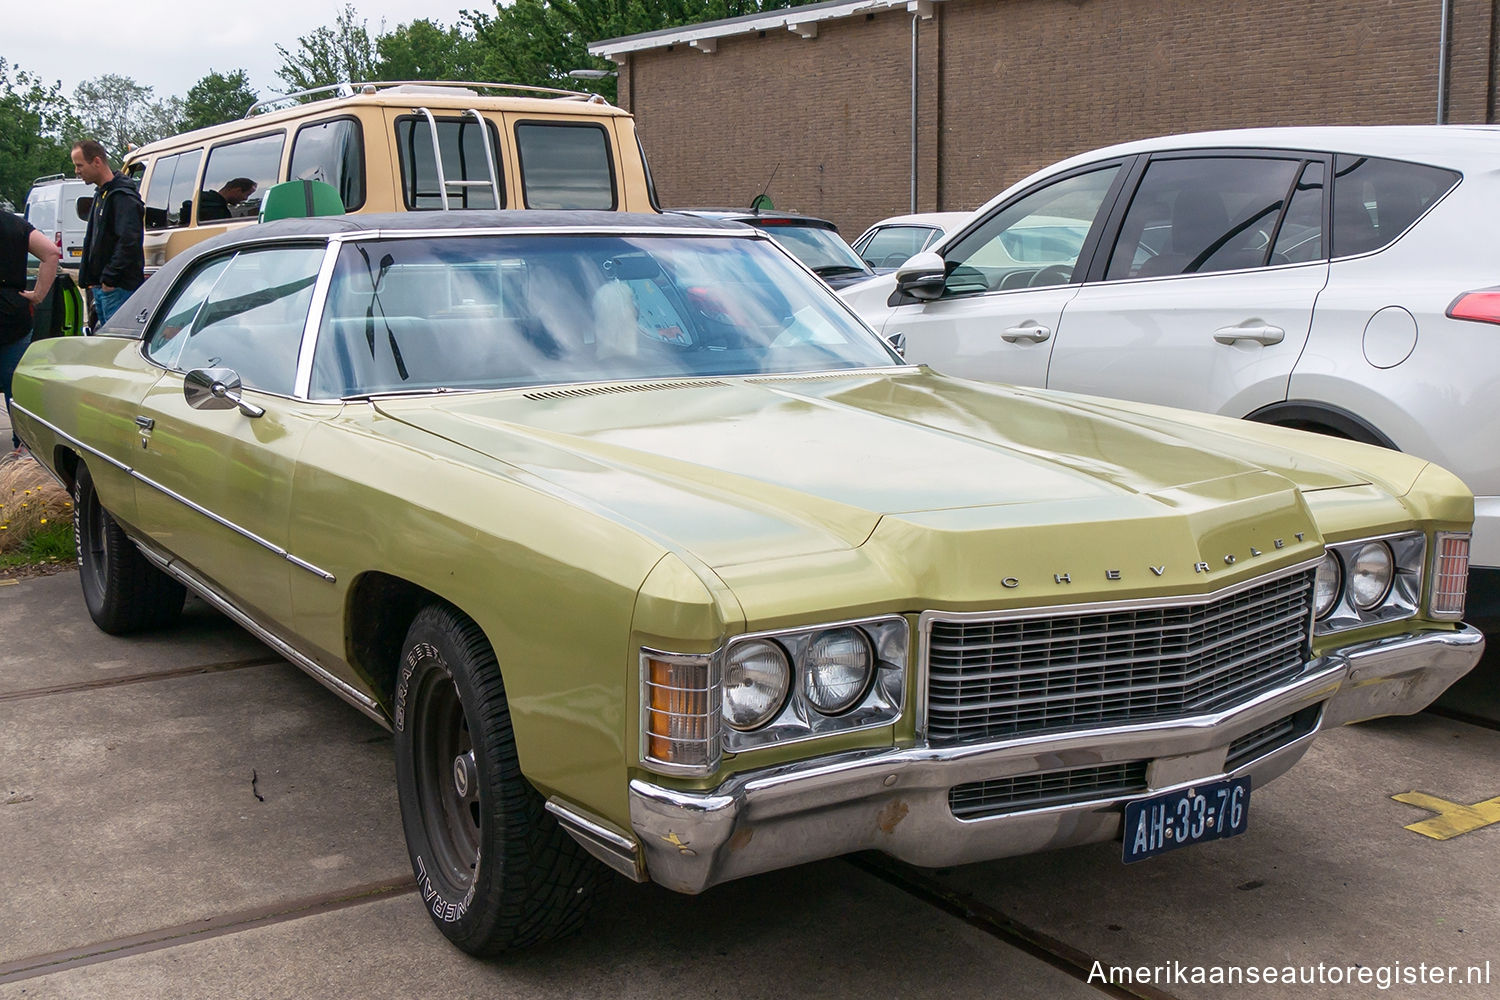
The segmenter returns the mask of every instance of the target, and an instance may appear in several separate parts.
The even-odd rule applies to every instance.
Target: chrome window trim
[[[1123,610],[1152,610],[1206,605],[1267,584],[1316,569],[1324,556],[1321,551],[1315,558],[1304,560],[1207,593],[1153,599],[1108,601],[1077,604],[1061,604],[983,612],[945,612],[927,609],[918,616],[918,639],[913,682],[915,686],[915,730],[918,740],[926,743],[929,710],[930,654],[932,625],[936,622],[985,622],[1104,613]],[[1313,634],[1313,616],[1310,600],[1306,639],[1311,643]],[[1041,738],[1056,738],[1056,733]]]
[[[318,272],[300,344],[293,384],[293,397],[302,400],[309,399],[314,353],[323,315],[330,291],[332,278],[341,246],[330,240],[324,248],[325,255]]]
[[[300,557],[228,519],[158,483],[126,464],[101,451],[86,444],[26,408],[13,403],[13,407],[76,448],[100,459],[134,479],[177,501],[197,513],[329,583],[336,583],[335,575]]]

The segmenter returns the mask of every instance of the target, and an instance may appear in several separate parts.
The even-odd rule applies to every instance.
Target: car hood
[[[886,518],[912,535],[954,527],[1095,523],[1109,525],[1222,511],[1217,527],[1281,511],[1308,533],[1313,530],[1297,488],[1285,475],[1267,470],[1278,451],[1146,416],[1118,413],[1067,396],[946,378],[921,369],[888,372],[601,385],[422,398],[386,398],[374,403],[381,413],[505,463],[524,481],[633,524],[673,548],[685,549],[714,569],[863,546]],[[1363,481],[1345,467],[1300,456],[1287,460],[1303,489],[1329,488]],[[1206,529],[1200,522],[1189,542],[1195,547]]]

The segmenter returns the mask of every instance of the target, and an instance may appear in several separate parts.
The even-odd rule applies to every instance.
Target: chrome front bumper
[[[922,747],[851,752],[736,776],[711,792],[683,792],[640,780],[630,782],[632,838],[609,832],[558,801],[548,804],[571,834],[618,869],[678,891],[696,893],[723,881],[861,850],[877,850],[917,866],[942,867],[1112,839],[1119,835],[1124,800],[1227,777],[1249,775],[1255,788],[1285,772],[1304,754],[1321,728],[1378,716],[1418,712],[1476,663],[1485,645],[1482,634],[1466,625],[1452,631],[1421,631],[1349,647],[1312,661],[1296,681],[1224,712],[1181,720],[1016,739],[1000,743],[934,749]],[[976,819],[958,819],[949,805],[949,792],[955,785],[1126,762],[1145,762],[1146,789],[1129,794],[1005,812]],[[1309,708],[1317,722],[1228,766],[1230,744]]]

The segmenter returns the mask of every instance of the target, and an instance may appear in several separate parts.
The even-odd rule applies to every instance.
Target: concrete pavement
[[[1202,998],[1494,998],[1500,973],[1500,822],[1437,841],[1406,828],[1432,814],[1390,796],[1415,790],[1500,820],[1500,732],[1427,715],[1328,732],[1290,775],[1252,794],[1250,833],[1125,867],[1117,843],[928,873],[896,867],[926,890],[911,893],[848,861],[831,861],[724,885],[696,898],[618,881],[582,935],[530,954],[484,963],[458,953],[433,928],[413,892],[400,831],[388,735],[204,605],[192,602],[182,629],[128,640],[99,634],[84,613],[75,572],[0,586],[0,845],[7,890],[0,897],[0,999],[507,997],[933,997],[1073,998],[1119,996]],[[1123,966],[1383,967],[1491,965],[1489,984],[1230,986],[1158,981],[1122,994],[1085,981],[1090,962]],[[958,902],[943,909],[932,904],[932,888]]]

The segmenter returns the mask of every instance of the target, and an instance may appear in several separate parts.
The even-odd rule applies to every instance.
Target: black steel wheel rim
[[[95,497],[91,496],[84,512],[84,520],[86,527],[82,544],[88,558],[84,559],[82,569],[96,593],[103,594],[105,587],[107,570],[106,525],[106,515],[102,506]]]
[[[453,894],[465,893],[476,875],[482,826],[477,771],[470,732],[457,689],[450,674],[440,666],[426,671],[415,693],[412,708],[414,731],[413,749],[416,795],[422,820],[433,854],[434,871],[427,873],[445,882]]]

